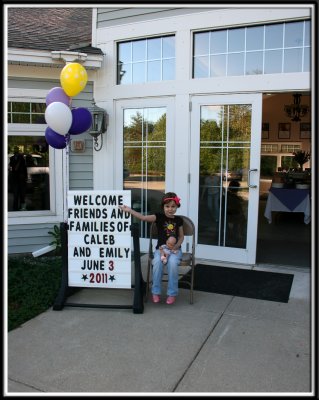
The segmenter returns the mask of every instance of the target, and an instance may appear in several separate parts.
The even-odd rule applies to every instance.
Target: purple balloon
[[[67,105],[68,106],[70,106],[71,100],[71,99],[64,91],[61,87],[53,87],[49,92],[46,97],[46,104],[47,106],[53,102],[61,102]]]
[[[71,110],[72,116],[72,123],[70,128],[68,132],[70,134],[75,135],[83,133],[89,129],[91,127],[92,123],[92,116],[90,112],[87,108],[81,107],[77,108],[75,108]]]
[[[66,146],[66,140],[65,136],[62,135],[57,133],[49,127],[47,127],[45,133],[45,138],[48,144],[54,148],[57,149],[64,149]]]

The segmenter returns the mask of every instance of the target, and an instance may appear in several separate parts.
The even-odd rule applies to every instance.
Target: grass
[[[60,256],[51,256],[35,258],[31,256],[8,256],[8,263],[7,285],[8,307],[8,331],[12,330],[43,312],[52,306],[60,288],[62,269],[62,260]]]

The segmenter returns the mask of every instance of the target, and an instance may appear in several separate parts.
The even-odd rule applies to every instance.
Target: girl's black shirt
[[[156,213],[156,222],[158,234],[158,240],[156,248],[157,250],[161,245],[166,244],[167,238],[172,235],[176,236],[175,237],[178,242],[179,229],[183,224],[183,219],[179,216],[174,216],[174,218],[170,218],[166,217],[164,213]]]

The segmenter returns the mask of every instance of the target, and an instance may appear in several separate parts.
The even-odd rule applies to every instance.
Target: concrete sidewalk
[[[285,267],[270,270],[274,272],[294,273],[294,278],[289,303],[281,303],[195,291],[193,305],[189,305],[189,290],[182,289],[175,305],[144,303],[144,314],[135,314],[130,310],[66,307],[59,311],[48,310],[8,334],[7,341],[7,387],[4,393],[9,396],[19,395],[23,393],[81,395],[88,393],[107,396],[112,394],[121,395],[187,394],[206,395],[255,393],[259,394],[288,393],[311,394],[313,385],[312,380],[311,347],[310,272],[302,269]],[[75,302],[110,304],[133,304],[133,290],[83,289],[67,300]],[[256,269],[267,270],[261,267]]]

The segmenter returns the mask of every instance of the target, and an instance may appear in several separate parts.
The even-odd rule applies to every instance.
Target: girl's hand
[[[117,206],[123,211],[130,212],[131,210],[131,208],[126,205],[120,206],[122,205]]]

